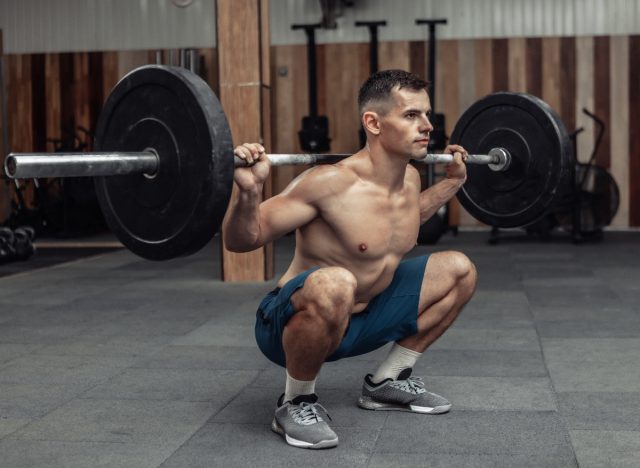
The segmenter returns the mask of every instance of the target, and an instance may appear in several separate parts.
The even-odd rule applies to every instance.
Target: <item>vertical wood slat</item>
[[[271,83],[270,31],[269,26],[269,20],[270,0],[260,0],[259,8],[260,26],[260,59],[261,67],[260,112],[262,141],[266,148],[272,148],[271,104],[271,96],[272,92]],[[267,279],[272,278],[275,274],[274,247],[273,242],[265,245],[263,278]],[[269,199],[273,194],[273,174],[271,174],[264,187],[264,197]]]
[[[75,96],[75,117],[74,121],[75,125],[72,130],[75,134],[78,126],[88,130],[91,126],[90,117],[89,69],[89,64],[88,53],[74,53],[74,76],[73,84]],[[85,136],[81,133],[77,132],[80,137]]]
[[[59,140],[61,137],[61,96],[60,77],[59,54],[47,54],[45,62],[45,92],[46,136],[48,140]],[[46,152],[52,152],[56,149],[53,142],[49,141],[46,146]]]
[[[32,142],[31,146],[34,151],[44,151],[46,148],[46,114],[44,104],[46,95],[45,80],[45,54],[33,54],[31,57],[31,92],[32,98],[31,102]]]
[[[69,133],[75,126],[75,120],[76,116],[75,107],[75,87],[73,86],[74,78],[74,59],[73,54],[68,53],[64,53],[59,55],[60,91],[60,125],[61,139],[65,140],[69,138]]]
[[[519,92],[526,92],[526,48],[527,44],[525,38],[510,38],[508,41],[508,87],[510,91]]]
[[[509,90],[509,39],[492,39],[492,59],[493,81],[493,91],[505,91]]]
[[[637,57],[640,57],[640,35],[634,35],[629,37],[629,51],[628,55],[629,67],[628,83],[629,87],[629,140],[627,149],[629,153],[628,183],[629,185],[629,225],[636,227],[640,226],[640,88],[637,83],[640,83],[640,62]]]
[[[610,72],[609,68],[610,58],[610,38],[607,36],[594,37],[594,108],[593,112],[601,119],[602,119],[607,127],[607,131],[604,133],[601,144],[595,159],[596,163],[606,168],[610,167],[610,158],[609,149],[611,144],[610,135]],[[594,136],[597,137],[597,130]]]
[[[576,127],[576,117],[575,113],[576,101],[576,42],[574,37],[563,37],[560,41],[560,115],[565,125],[569,132],[573,131]]]
[[[103,81],[104,74],[103,67],[103,54],[100,52],[90,52],[88,55],[88,75],[87,79],[88,91],[89,129],[92,135],[94,135],[98,118],[104,101],[104,96],[103,92],[104,88]],[[89,141],[90,148],[92,148],[93,141]]]
[[[561,104],[560,91],[560,41],[558,37],[544,37],[542,41],[542,99],[550,105],[555,111],[559,113]]]
[[[4,160],[5,156],[8,151],[8,141],[6,141],[7,130],[6,113],[6,92],[5,88],[6,84],[5,75],[6,77],[5,63],[3,49],[3,34],[0,28],[0,167],[4,167]],[[0,223],[8,219],[10,215],[10,199],[11,195],[10,186],[6,184],[0,184]]]
[[[526,38],[526,91],[531,94],[540,97],[542,96],[542,38]]]
[[[492,50],[492,43],[491,39],[482,39],[474,41],[475,49],[474,76],[475,74],[475,98],[478,99],[487,95],[493,91],[493,73]]]
[[[630,162],[628,149],[629,133],[629,59],[629,38],[625,36],[615,36],[610,39],[610,90],[610,123],[609,127],[610,139],[610,146],[608,150],[610,157],[610,167],[609,172],[616,181],[620,192],[620,203],[618,211],[612,222],[612,226],[629,226],[629,180],[628,175]],[[637,87],[637,82],[632,85]]]
[[[579,162],[587,162],[593,149],[594,137],[594,125],[593,120],[584,114],[582,110],[585,108],[593,112],[594,108],[594,81],[593,70],[594,66],[593,62],[594,58],[594,42],[593,37],[580,37],[576,39],[576,78],[575,119],[575,125],[584,129],[577,137],[577,157]]]
[[[298,135],[302,117],[308,113],[308,97],[307,62],[306,45],[288,45],[286,46],[272,47],[275,78],[274,76],[272,83],[274,90],[272,101],[272,120],[277,123],[274,132],[274,152],[281,153],[297,153],[301,151]],[[300,171],[304,170],[305,166],[283,166],[275,168],[274,177],[274,192],[279,193]],[[318,56],[324,55],[323,49],[319,47]]]
[[[261,48],[261,28],[269,23],[261,20],[260,0],[217,0],[216,22],[218,37],[217,41],[220,88],[220,99],[228,119],[235,142],[252,141],[260,141],[264,135],[261,126],[261,65],[265,58],[261,54],[269,48]],[[262,248],[246,253],[236,253],[226,250],[222,242],[222,276],[224,281],[255,281],[265,280],[265,265],[271,261],[265,258],[269,252]]]

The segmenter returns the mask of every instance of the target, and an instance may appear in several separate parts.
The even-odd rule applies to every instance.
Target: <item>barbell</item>
[[[108,225],[122,243],[135,254],[150,260],[165,260],[194,253],[207,244],[219,229],[229,202],[235,168],[246,163],[233,155],[233,141],[226,117],[219,101],[207,83],[195,74],[183,68],[157,65],[147,65],[131,71],[117,83],[106,101],[97,123],[94,147],[96,151],[89,153],[11,153],[5,159],[5,173],[11,178],[64,177],[93,176],[100,206]],[[471,215],[486,224],[499,227],[516,227],[534,223],[547,213],[569,185],[573,167],[569,136],[560,118],[543,100],[525,93],[500,92],[489,95],[474,103],[463,114],[450,137],[452,142],[464,146],[470,154],[467,181],[458,194],[461,203]],[[342,154],[275,154],[268,156],[273,166],[334,163],[350,155]],[[428,154],[416,162],[427,163],[447,163],[453,158],[447,154]]]

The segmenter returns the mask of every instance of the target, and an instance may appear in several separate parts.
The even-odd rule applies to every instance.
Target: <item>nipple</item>
[[[363,243],[362,242],[359,246],[360,253],[361,252],[365,252],[367,249],[367,245]]]

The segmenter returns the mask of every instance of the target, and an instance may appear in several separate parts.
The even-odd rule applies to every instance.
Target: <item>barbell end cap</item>
[[[15,179],[15,175],[17,168],[17,166],[15,158],[12,152],[10,154],[6,156],[4,166],[4,170],[8,178]]]
[[[506,171],[509,167],[511,163],[511,155],[506,149],[502,148],[493,148],[488,152],[489,156],[496,159],[498,161],[494,163],[489,163],[488,166],[491,170],[497,172],[501,172]]]

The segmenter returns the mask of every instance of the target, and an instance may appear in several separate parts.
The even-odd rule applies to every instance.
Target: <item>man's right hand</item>
[[[266,155],[264,147],[257,143],[245,143],[234,149],[234,155],[246,161],[250,165],[247,167],[239,167],[235,169],[234,175],[234,179],[240,190],[244,191],[261,190],[264,182],[270,174],[270,162]]]

